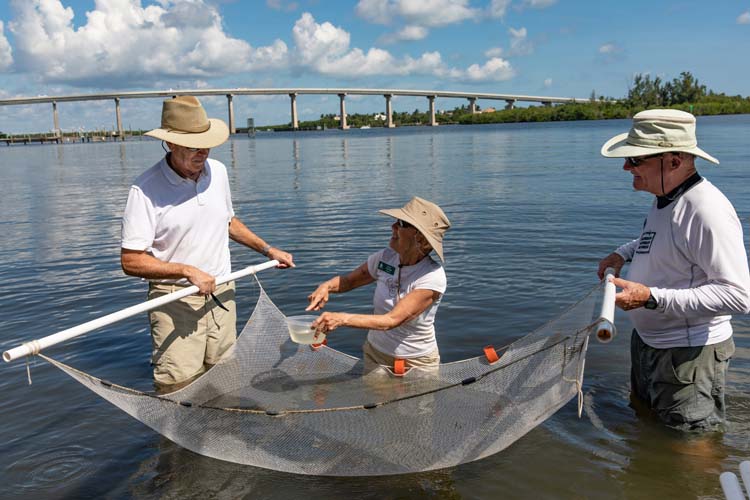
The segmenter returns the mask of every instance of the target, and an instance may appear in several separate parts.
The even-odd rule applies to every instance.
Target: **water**
[[[606,139],[627,129],[628,121],[497,125],[261,135],[254,138],[236,137],[211,153],[228,166],[236,214],[267,241],[294,253],[297,269],[264,271],[260,277],[270,296],[287,315],[303,314],[307,296],[323,279],[351,270],[388,242],[391,221],[376,210],[401,206],[414,194],[439,202],[453,223],[445,242],[448,289],[437,316],[438,338],[444,362],[480,355],[485,344],[504,345],[554,317],[595,283],[597,261],[621,243],[637,236],[652,195],[633,192],[620,161],[601,158],[597,151]],[[284,498],[304,494],[310,498],[491,497],[596,498],[719,497],[718,474],[750,456],[750,319],[734,318],[737,353],[728,376],[729,430],[701,438],[680,436],[633,412],[628,403],[629,323],[625,314],[617,314],[618,335],[610,345],[591,344],[586,366],[584,416],[578,420],[574,401],[502,453],[443,472],[379,478],[322,478],[291,475],[204,458],[170,443],[42,361],[31,361],[32,386],[27,386],[25,361],[1,365],[0,494],[3,498],[125,497],[146,498]],[[119,267],[119,223],[130,182],[163,154],[158,142],[0,147],[4,189],[0,201],[0,349],[4,350],[145,300],[146,283],[123,275]],[[148,325],[145,314],[48,350],[52,356],[108,380],[146,390],[150,388]],[[699,119],[700,145],[723,162],[718,168],[700,161],[700,170],[731,199],[743,221],[750,219],[750,201],[744,184],[750,115]],[[372,289],[334,296],[328,309],[368,313]],[[343,328],[330,336],[331,346],[358,356],[365,332]],[[248,319],[255,290],[249,279],[238,283],[240,324]],[[257,253],[232,245],[234,269],[261,261]]]

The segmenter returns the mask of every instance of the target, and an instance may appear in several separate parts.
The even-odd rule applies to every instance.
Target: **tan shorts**
[[[154,369],[154,380],[158,386],[167,386],[181,383],[198,376],[206,370],[208,365],[216,364],[236,340],[236,310],[234,282],[218,285],[215,295],[229,311],[221,309],[210,296],[192,295],[150,311],[150,317],[152,340],[152,365]],[[150,283],[148,298],[153,299],[184,288],[182,285],[170,285]]]
[[[392,369],[397,358],[381,352],[375,348],[367,341],[363,344],[364,373],[366,374],[371,372],[380,366],[384,366]],[[413,358],[404,358],[406,368],[418,367],[426,371],[438,370],[440,360],[439,349],[435,350],[425,355]]]

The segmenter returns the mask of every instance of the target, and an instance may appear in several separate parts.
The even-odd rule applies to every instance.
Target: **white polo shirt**
[[[215,277],[231,273],[228,225],[234,215],[227,173],[224,164],[208,158],[197,182],[180,176],[167,164],[166,157],[139,176],[131,187],[123,217],[121,247],[128,250],[146,251],[163,262],[189,264]],[[186,279],[178,280],[154,280],[163,283],[187,283]]]
[[[399,267],[400,261],[399,254],[390,248],[386,248],[369,256],[367,263],[370,275],[377,281],[373,301],[374,315],[385,314],[394,308],[397,301],[403,298],[413,290],[422,289],[437,291],[441,296],[422,313],[413,319],[393,329],[384,331],[369,330],[367,340],[380,352],[399,358],[412,358],[425,355],[437,349],[434,324],[435,316],[442,297],[447,287],[447,278],[442,265],[427,256],[414,265]]]

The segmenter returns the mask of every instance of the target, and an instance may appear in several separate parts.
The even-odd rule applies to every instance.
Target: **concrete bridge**
[[[233,97],[244,95],[286,95],[290,97],[292,129],[298,129],[297,96],[320,94],[338,95],[340,102],[340,129],[348,129],[345,102],[346,95],[382,95],[385,100],[386,118],[385,125],[390,128],[395,126],[392,117],[392,105],[391,101],[394,96],[424,97],[428,99],[431,126],[436,126],[435,100],[439,98],[462,99],[468,100],[471,113],[476,112],[476,103],[477,99],[505,101],[505,109],[512,109],[516,102],[534,102],[549,106],[555,103],[559,104],[589,102],[587,98],[556,97],[502,94],[426,90],[390,89],[326,88],[273,88],[268,89],[234,88],[230,89],[216,89],[174,90],[71,95],[59,96],[25,97],[0,100],[0,106],[52,103],[54,131],[60,135],[59,118],[57,108],[57,102],[108,100],[114,101],[118,136],[124,139],[120,108],[121,100],[126,99],[159,98],[171,97],[180,95],[211,96],[222,95],[226,96],[228,105],[228,123],[231,133],[236,133],[233,106]]]

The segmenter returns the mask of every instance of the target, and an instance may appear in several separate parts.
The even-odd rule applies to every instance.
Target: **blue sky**
[[[746,64],[750,38],[750,0],[701,1],[515,0],[267,0],[245,1],[221,0],[13,0],[0,3],[0,98],[140,90],[251,87],[342,87],[427,89],[526,94],[568,97],[625,96],[634,74],[645,73],[669,80],[688,70],[711,90],[750,96],[750,65]],[[60,103],[60,126],[65,130],[114,127],[114,103]],[[239,97],[234,102],[238,124],[251,115],[260,124],[289,122],[289,97]],[[0,131],[11,132],[52,130],[51,105],[0,107]],[[148,128],[158,126],[160,102],[152,100],[123,100],[122,113],[125,127]],[[302,120],[338,111],[338,97],[299,96],[298,109]],[[381,112],[385,106],[382,97],[348,97],[347,112]],[[210,115],[226,119],[226,100],[220,97],[202,99]],[[424,98],[394,98],[394,109],[404,111],[428,107]],[[438,100],[438,109],[451,109],[465,101]],[[479,101],[485,107],[496,104]]]

